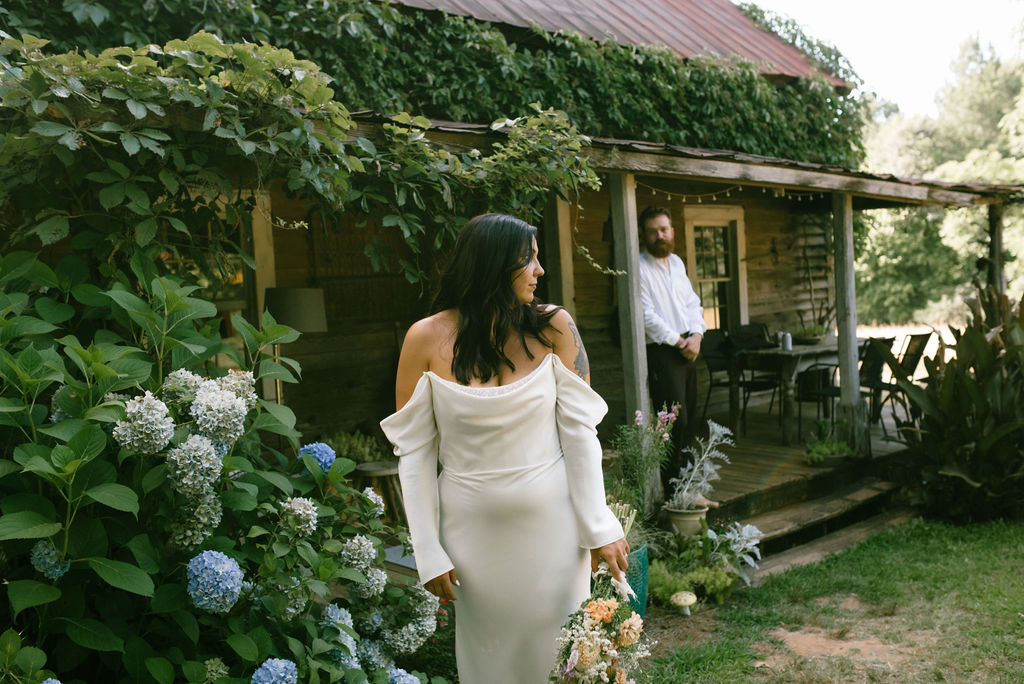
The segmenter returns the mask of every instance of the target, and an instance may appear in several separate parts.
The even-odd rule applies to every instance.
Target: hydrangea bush
[[[355,465],[323,445],[302,445],[289,408],[257,397],[255,389],[261,376],[294,382],[297,365],[267,353],[273,343],[293,341],[298,334],[265,314],[260,330],[238,315],[231,321],[244,342],[241,352],[219,339],[215,307],[174,277],[101,288],[89,283],[82,262],[70,255],[54,270],[24,251],[0,259],[0,353],[0,559],[10,628],[0,635],[0,680],[16,682],[63,681],[218,682],[418,682],[427,680],[395,666],[395,658],[414,651],[435,632],[438,600],[420,587],[389,584],[383,565],[384,541],[405,541],[405,532],[390,528],[381,516],[383,503],[373,492],[354,489],[346,478]]]

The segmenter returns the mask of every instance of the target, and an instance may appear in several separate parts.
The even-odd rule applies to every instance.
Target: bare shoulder
[[[446,343],[452,338],[457,322],[457,316],[453,316],[453,312],[441,312],[417,321],[410,326],[404,337],[400,354],[396,382],[396,407],[400,409],[410,398],[418,381],[422,375],[433,367],[443,355]]]
[[[578,329],[571,315],[564,309],[559,309],[551,319],[550,323],[558,334],[553,336],[554,350],[566,367],[574,371],[589,384],[590,380],[590,366],[582,339]]]

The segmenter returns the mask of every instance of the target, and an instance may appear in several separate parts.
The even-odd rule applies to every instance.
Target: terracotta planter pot
[[[678,535],[685,538],[695,536],[700,533],[701,527],[700,521],[705,518],[708,508],[707,506],[696,509],[688,510],[677,509],[666,507],[665,512],[673,528]]]

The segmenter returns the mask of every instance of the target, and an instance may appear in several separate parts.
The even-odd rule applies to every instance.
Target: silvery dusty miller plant
[[[706,498],[713,488],[711,483],[720,479],[719,471],[722,463],[729,463],[729,457],[719,448],[723,446],[734,446],[731,430],[710,420],[708,420],[709,433],[706,439],[696,438],[696,446],[684,447],[683,452],[690,455],[692,461],[680,469],[679,477],[669,480],[673,487],[672,495],[665,506],[682,510],[691,510],[698,507],[698,503],[702,497]]]

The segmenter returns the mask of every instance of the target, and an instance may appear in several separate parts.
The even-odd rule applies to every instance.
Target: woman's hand
[[[596,572],[599,562],[603,559],[607,564],[612,577],[621,581],[625,580],[624,574],[628,566],[627,554],[631,551],[624,537],[619,540],[596,549],[591,549],[591,562],[592,572]]]
[[[445,573],[428,581],[424,586],[431,593],[443,599],[455,601],[456,597],[454,593],[453,586],[458,586],[459,583],[454,568]]]

